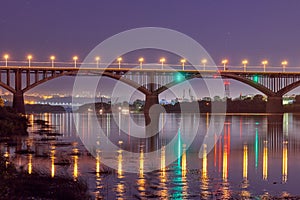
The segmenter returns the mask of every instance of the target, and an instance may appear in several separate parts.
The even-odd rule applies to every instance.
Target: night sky
[[[56,55],[57,60],[70,61],[75,54],[83,59],[95,46],[110,36],[129,29],[141,27],[162,27],[177,30],[191,37],[200,43],[209,53],[218,65],[224,57],[229,59],[231,65],[240,65],[242,59],[247,58],[251,65],[259,65],[262,59],[268,59],[270,64],[278,66],[283,59],[288,59],[289,67],[300,66],[300,11],[300,1],[296,0],[285,1],[273,0],[257,0],[247,1],[235,0],[221,1],[201,0],[181,1],[177,0],[169,1],[153,0],[149,1],[131,0],[117,1],[113,0],[103,1],[81,1],[77,0],[67,1],[56,0],[50,1],[30,0],[25,1],[2,1],[0,9],[0,54],[9,53],[12,60],[25,60],[25,56],[29,53],[33,54],[36,61],[48,61],[51,54]],[[36,88],[32,92],[42,90],[52,92],[68,91],[72,89],[70,78],[62,78]],[[246,93],[259,93],[245,85],[236,83],[232,85],[232,96],[239,94],[242,90]],[[65,82],[64,87],[57,87],[61,82]]]

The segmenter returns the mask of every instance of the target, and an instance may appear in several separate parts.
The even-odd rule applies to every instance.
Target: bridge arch
[[[122,75],[119,75],[107,72],[103,72],[102,75],[113,79],[118,80],[134,88],[135,88],[141,92],[146,95],[150,95],[151,93],[147,88],[135,82],[123,77]],[[63,73],[53,75],[42,79],[30,85],[23,89],[22,90],[24,93],[37,86],[50,80],[64,76],[72,76],[77,74],[77,71],[72,71],[70,72],[61,72]],[[4,84],[4,86],[8,87],[8,86]],[[14,90],[13,88],[12,90]]]
[[[247,78],[237,75],[233,74],[228,74],[230,73],[226,74],[222,73],[220,75],[225,78],[228,78],[233,79],[246,84],[258,90],[268,96],[268,97],[272,96],[276,96],[277,94],[271,90],[266,87]]]
[[[258,90],[268,96],[277,96],[277,94],[266,87],[251,80],[244,77],[239,76],[234,74],[224,74],[220,73],[220,75],[221,77],[233,79],[246,84]],[[198,74],[193,76],[187,77],[181,81],[173,81],[170,83],[164,86],[162,86],[155,91],[155,95],[156,93],[157,95],[165,91],[174,86],[189,80],[197,78],[202,78],[202,74]],[[300,85],[300,81],[299,81],[297,86],[294,87],[296,87]]]
[[[285,87],[279,90],[277,93],[279,96],[282,96],[294,89],[300,86],[300,79],[299,81],[295,81],[297,82],[292,83]]]

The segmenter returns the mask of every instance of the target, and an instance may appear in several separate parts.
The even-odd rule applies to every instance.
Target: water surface
[[[211,150],[204,148],[200,151],[202,145],[212,118],[210,115],[187,114],[183,116],[176,114],[163,114],[160,119],[163,128],[158,136],[145,140],[129,135],[134,132],[132,123],[143,124],[143,115],[135,114],[120,114],[116,119],[123,124],[123,130],[118,127],[111,114],[106,114],[95,116],[89,113],[85,114],[48,114],[41,114],[29,115],[31,124],[29,137],[17,138],[17,145],[0,144],[2,153],[11,159],[20,170],[25,170],[29,173],[39,171],[53,177],[70,175],[77,179],[87,180],[91,193],[94,197],[108,199],[120,198],[127,199],[143,198],[178,199],[219,199],[263,196],[293,196],[300,195],[299,186],[300,176],[298,170],[300,166],[299,141],[300,115],[294,114],[275,115],[241,114],[227,115],[221,135],[215,134],[216,145]],[[42,119],[48,121],[58,133],[63,133],[54,140],[32,133],[41,128],[33,122],[37,119]],[[172,150],[171,155],[165,151],[159,152],[152,166],[145,153],[163,148],[174,139],[180,140],[176,148]],[[100,147],[110,142],[123,149],[123,151],[102,152]],[[191,146],[186,146],[184,139],[192,137],[193,126],[199,126],[196,136]],[[100,149],[94,148],[91,153],[84,146],[81,139],[87,144],[97,144]],[[15,154],[15,151],[26,149],[34,150],[35,154]],[[114,164],[115,169],[110,168],[103,163],[109,159]],[[100,135],[95,123],[99,123],[105,135]],[[135,157],[127,157],[125,151],[135,152]],[[126,166],[132,166],[133,173],[126,172]],[[177,156],[176,160],[168,165],[171,156]],[[76,131],[73,118],[75,118],[80,131]],[[147,172],[151,167],[156,170]],[[215,125],[221,121],[214,120]],[[130,116],[134,122],[129,122]],[[179,133],[181,138],[176,137]]]

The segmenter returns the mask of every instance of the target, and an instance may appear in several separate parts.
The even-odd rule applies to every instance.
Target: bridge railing
[[[133,68],[137,69],[141,69],[162,70],[171,69],[181,71],[195,70],[204,71],[224,71],[224,65],[215,66],[205,65],[207,66],[201,65],[187,65],[183,66],[180,64],[170,64],[164,63],[163,65],[159,63],[140,64],[136,63],[103,63],[97,62],[99,63],[93,62],[88,63],[78,62],[67,62],[35,61],[31,61],[30,63],[27,61],[10,61],[8,62],[4,61],[0,61],[0,68],[10,68],[14,67],[31,68],[39,67],[52,68],[67,68],[74,69],[78,68],[82,66],[86,68],[99,69],[103,69],[104,66],[108,66],[109,68],[120,69],[129,69]],[[287,67],[279,66],[265,66],[267,67],[261,66],[233,66],[229,65],[225,67],[225,71],[230,71],[253,72],[300,72],[300,67],[294,66]]]

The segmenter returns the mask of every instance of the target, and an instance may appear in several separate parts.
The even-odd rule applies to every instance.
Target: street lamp
[[[184,70],[186,59],[181,59],[180,61],[182,64],[182,69],[184,72]]]
[[[163,69],[164,62],[167,60],[165,58],[161,58],[160,60],[161,64],[161,69]]]
[[[204,71],[205,71],[205,67],[207,62],[207,59],[202,59],[201,62],[203,66]]]
[[[53,69],[54,65],[55,56],[50,56],[50,58],[52,67]]]
[[[140,64],[140,69],[142,69],[142,63],[144,62],[144,58],[142,57],[140,58],[138,59],[140,60],[138,60]]]
[[[121,63],[122,59],[123,58],[119,57],[117,59],[119,67],[120,70],[121,67]]]
[[[99,64],[100,58],[98,55],[96,58],[95,56],[96,63],[96,67],[99,68]]]
[[[288,61],[285,60],[281,62],[283,68],[283,72],[285,72],[285,69],[288,64]]]
[[[248,59],[247,61],[246,59],[242,61],[242,62],[244,69],[244,73],[246,70],[246,66],[248,63]]]
[[[266,71],[266,66],[268,63],[268,61],[267,60],[263,60],[262,63],[264,70],[265,73]]]
[[[76,56],[73,57],[74,63],[74,67],[76,68],[77,67],[77,63],[78,57]]]
[[[6,68],[8,65],[8,61],[9,55],[7,54],[4,55],[5,63]]]
[[[226,64],[228,64],[228,60],[227,59],[223,59],[225,60],[222,60],[223,67],[224,67],[223,69],[225,72],[226,68]]]
[[[28,61],[28,67],[31,67],[31,63],[32,55],[28,55],[27,57]]]

